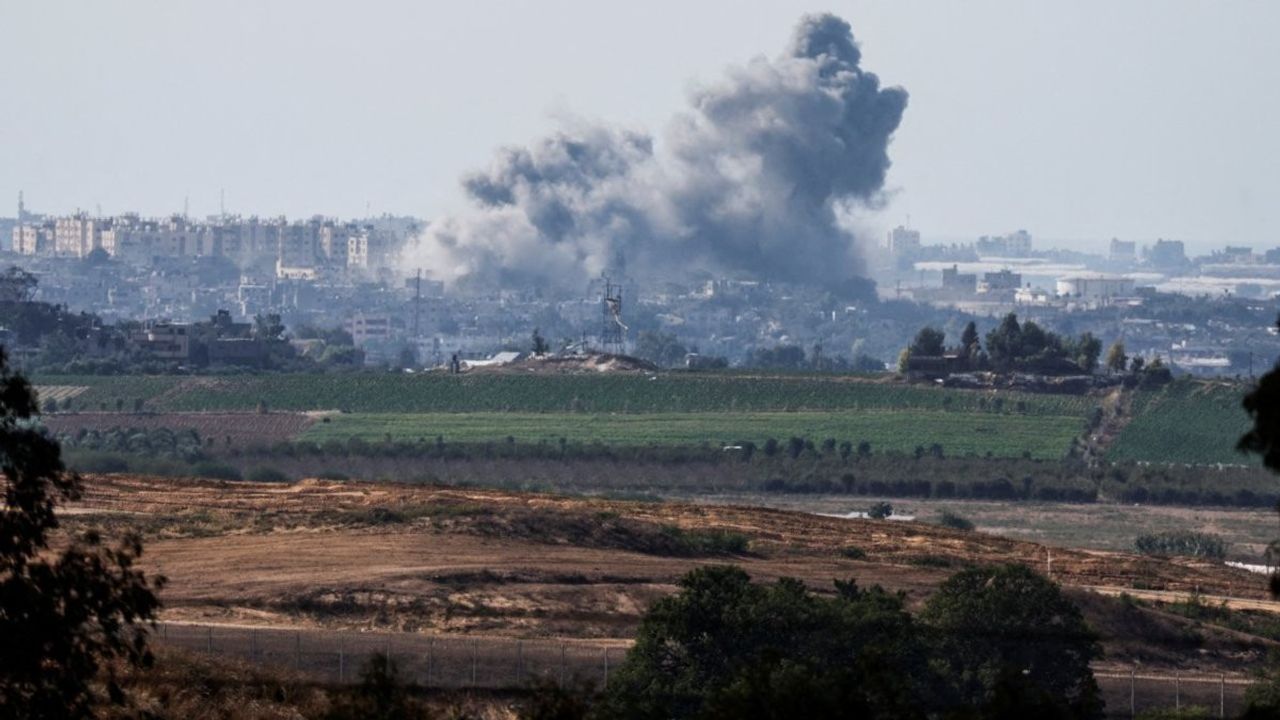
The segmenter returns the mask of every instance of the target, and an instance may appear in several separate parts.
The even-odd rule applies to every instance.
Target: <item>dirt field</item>
[[[211,440],[219,446],[260,444],[291,440],[315,423],[319,417],[313,413],[221,413],[217,412],[181,413],[140,413],[81,412],[42,415],[42,422],[55,433],[73,435],[83,430],[104,432],[120,428],[151,430],[166,429],[175,431],[194,430],[204,439]]]
[[[906,592],[909,604],[919,604],[942,579],[969,563],[1021,562],[1046,570],[1050,551],[1040,544],[910,522],[837,519],[787,511],[745,507],[596,500],[486,490],[308,480],[290,485],[105,476],[87,478],[88,493],[65,517],[70,528],[92,523],[112,530],[139,529],[146,536],[144,566],[170,578],[163,595],[166,621],[320,630],[375,630],[534,638],[585,638],[626,642],[649,603],[673,591],[680,575],[701,564],[734,562],[762,581],[784,576],[799,577],[819,589],[829,589],[834,578],[849,578]],[[1052,548],[1052,575],[1082,598],[1088,614],[1121,636],[1137,621],[1113,615],[1120,603],[1084,589],[1093,587],[1112,595],[1139,590],[1170,601],[1197,590],[1207,596],[1247,599],[1252,610],[1277,611],[1260,577],[1212,563],[1146,558],[1122,553]],[[1159,623],[1174,644],[1156,651],[1116,640],[1123,657],[1146,657],[1162,666],[1215,667],[1213,657],[1246,658],[1263,654],[1267,644],[1257,639],[1202,634],[1197,650],[1182,659],[1177,644],[1185,639],[1176,619],[1146,618]],[[746,538],[746,547],[686,542],[707,535]]]

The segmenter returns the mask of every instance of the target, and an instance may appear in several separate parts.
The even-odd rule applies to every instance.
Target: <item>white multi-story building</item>
[[[1106,301],[1114,298],[1132,296],[1135,290],[1135,279],[1122,276],[1097,273],[1086,273],[1059,278],[1056,283],[1056,294],[1061,297],[1084,300],[1090,302]]]

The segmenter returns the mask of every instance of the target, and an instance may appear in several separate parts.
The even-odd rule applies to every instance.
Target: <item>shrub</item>
[[[878,520],[886,519],[892,515],[893,509],[891,504],[885,501],[881,501],[872,504],[866,511],[867,517]]]
[[[1225,558],[1226,544],[1220,536],[1210,534],[1190,531],[1172,531],[1168,532],[1140,535],[1135,540],[1135,547],[1140,553],[1148,555],[1171,555],[1217,559]]]
[[[866,553],[863,549],[855,546],[846,546],[840,550],[840,555],[846,558],[860,560],[865,559]]]
[[[242,479],[242,475],[235,467],[222,463],[210,461],[204,461],[195,464],[192,468],[192,474],[198,477],[212,479],[232,481],[238,481]]]
[[[129,468],[128,462],[124,459],[115,455],[99,453],[77,453],[66,458],[68,465],[74,470],[87,473],[121,473],[128,472]]]
[[[258,467],[249,472],[248,479],[254,482],[268,482],[272,483],[289,482],[290,479],[288,475],[278,469],[271,467]]]
[[[939,517],[939,524],[945,527],[959,530],[968,531],[974,530],[974,524],[969,520],[949,510],[944,510]]]

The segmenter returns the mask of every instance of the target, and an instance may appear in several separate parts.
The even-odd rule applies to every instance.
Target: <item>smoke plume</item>
[[[862,274],[856,240],[836,222],[839,207],[877,201],[890,163],[886,148],[907,104],[907,93],[899,87],[881,88],[877,75],[860,69],[860,53],[847,22],[830,14],[803,17],[786,52],[774,59],[759,58],[728,71],[722,80],[692,92],[689,109],[673,118],[661,144],[646,134],[582,123],[526,146],[500,149],[489,168],[465,178],[462,184],[474,208],[465,214],[433,222],[412,260],[440,280],[491,283],[536,282],[573,288],[607,270],[642,277],[674,277],[693,268],[764,279],[831,284]]]

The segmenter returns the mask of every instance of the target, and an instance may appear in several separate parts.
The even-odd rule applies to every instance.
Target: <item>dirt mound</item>
[[[652,363],[632,356],[602,353],[590,353],[582,355],[531,357],[493,369],[498,371],[519,372],[559,373],[620,372],[657,372],[660,368]]]

